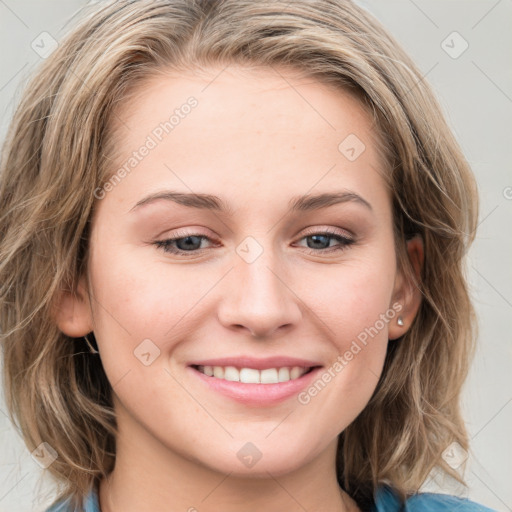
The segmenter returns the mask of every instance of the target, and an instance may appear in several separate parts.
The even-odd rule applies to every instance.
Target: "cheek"
[[[317,287],[310,289],[308,306],[316,305],[315,312],[322,321],[317,323],[331,342],[334,349],[330,363],[316,382],[299,397],[302,403],[307,405],[315,415],[327,414],[332,435],[335,435],[347,427],[366,405],[374,392],[381,374],[388,346],[388,326],[395,316],[395,311],[390,307],[394,278],[394,268],[391,258],[370,258],[347,265],[321,280],[315,279],[316,284],[324,284],[323,291]]]
[[[349,260],[338,265],[327,266],[315,274],[314,280],[310,279],[297,289],[297,293],[323,322],[318,325],[323,325],[330,338],[335,337],[340,349],[344,349],[345,345],[355,338],[368,327],[373,326],[380,316],[390,310],[390,300],[392,296],[395,275],[392,257],[370,257]]]
[[[156,248],[147,247],[143,248],[111,244],[103,242],[91,256],[90,270],[95,300],[93,300],[95,333],[99,345],[105,340],[103,351],[106,358],[118,360],[123,356],[125,365],[133,356],[133,351],[144,339],[150,339],[159,347],[162,353],[171,349],[182,339],[192,338],[198,323],[193,321],[204,308],[205,298],[218,281],[218,273],[210,266],[183,265],[166,261]]]
[[[390,305],[394,281],[394,252],[385,258],[380,251],[378,257],[368,257],[339,266],[335,271],[330,271],[324,276],[316,275],[314,287],[305,288],[298,294],[304,297],[308,296],[307,303],[321,322],[316,322],[335,350],[331,366],[331,373],[337,392],[330,396],[335,402],[338,397],[343,397],[344,407],[351,405],[355,413],[361,404],[369,399],[376,385],[383,366],[388,344],[388,326],[395,316],[395,312]]]

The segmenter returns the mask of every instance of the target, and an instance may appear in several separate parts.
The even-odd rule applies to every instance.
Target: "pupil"
[[[313,235],[309,238],[312,238],[316,244],[319,238],[323,238],[324,240],[329,238],[325,235]],[[328,246],[328,242],[327,240],[327,244]],[[316,248],[315,246],[314,248]]]
[[[186,250],[191,248],[190,245],[190,240],[192,239],[196,239],[196,244],[198,241],[200,246],[200,238],[196,236],[188,236],[180,240],[186,241],[184,242],[185,248],[181,250]],[[178,244],[178,248],[182,249],[179,247],[180,243],[180,241],[179,239],[177,243]],[[194,244],[192,241],[192,246],[194,246]],[[191,247],[194,248],[196,247]]]

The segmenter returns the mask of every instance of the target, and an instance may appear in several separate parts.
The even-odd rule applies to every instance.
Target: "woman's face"
[[[88,289],[90,301],[83,316],[84,333],[94,330],[103,366],[113,387],[121,444],[135,443],[144,456],[163,459],[172,453],[217,471],[245,474],[284,474],[323,455],[334,456],[336,438],[363,410],[375,389],[383,367],[388,341],[403,335],[414,312],[406,302],[403,282],[396,269],[390,194],[381,175],[387,171],[376,149],[372,121],[354,97],[310,79],[297,79],[283,70],[251,71],[233,66],[204,77],[192,73],[154,78],[118,108],[116,117],[116,156],[111,183],[95,192],[98,199],[91,233]],[[282,379],[283,383],[234,383],[241,373],[244,379]],[[220,366],[214,376],[206,376],[192,365]],[[317,369],[295,380],[302,370],[284,370],[293,366]],[[407,324],[397,326],[398,310]],[[191,194],[214,196],[219,199],[197,198]],[[246,368],[240,373],[226,366]]]

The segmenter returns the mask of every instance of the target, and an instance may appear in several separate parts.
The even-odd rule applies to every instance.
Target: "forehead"
[[[132,168],[121,185],[132,204],[141,191],[153,192],[162,185],[185,192],[209,192],[222,196],[244,190],[268,196],[269,188],[281,190],[284,202],[291,196],[304,194],[317,186],[317,192],[344,185],[350,188],[386,188],[383,178],[385,166],[380,149],[378,131],[368,110],[354,93],[284,68],[264,68],[252,69],[231,66],[211,70],[179,72],[168,70],[141,83],[119,104],[112,119],[113,139],[111,174],[125,164],[144,145],[152,147]],[[190,98],[194,98],[195,106],[190,108]]]
[[[215,116],[220,113],[226,114],[225,118],[216,118],[214,125],[204,125],[202,129],[217,132],[219,127],[245,129],[249,127],[248,123],[254,124],[258,119],[266,122],[268,128],[281,128],[292,131],[290,122],[296,122],[298,113],[314,130],[317,126],[337,130],[340,126],[339,111],[343,110],[343,120],[355,124],[362,121],[373,127],[369,134],[376,143],[379,136],[370,113],[371,109],[362,101],[363,93],[353,88],[342,87],[309,75],[304,71],[289,67],[256,67],[252,68],[232,65],[223,68],[182,70],[160,69],[125,91],[126,97],[120,101],[110,123],[113,132],[124,130],[123,137],[129,136],[133,129],[145,126],[146,131],[152,127],[144,120],[167,119],[192,95],[201,103],[201,109],[195,109],[194,117],[200,121],[199,111],[205,118]],[[235,117],[227,117],[231,113],[237,113]],[[295,126],[297,132],[304,126]]]

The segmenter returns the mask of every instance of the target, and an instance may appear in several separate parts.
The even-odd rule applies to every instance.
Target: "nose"
[[[219,321],[228,329],[242,331],[247,329],[253,337],[269,339],[276,332],[285,328],[291,329],[298,324],[302,316],[300,305],[301,301],[294,293],[291,285],[287,283],[286,274],[282,267],[276,265],[274,260],[266,251],[254,261],[249,263],[239,260],[227,278],[218,310]]]

